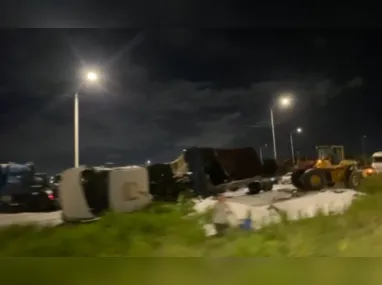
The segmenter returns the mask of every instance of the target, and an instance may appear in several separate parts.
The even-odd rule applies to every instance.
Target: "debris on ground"
[[[304,193],[290,187],[284,187],[290,185],[277,185],[276,190],[272,193],[268,192],[263,195],[245,196],[242,191],[242,196],[238,195],[237,191],[227,202],[232,210],[235,217],[230,218],[231,225],[236,226],[240,226],[247,217],[250,211],[252,219],[252,227],[256,229],[260,228],[267,224],[280,222],[282,217],[286,217],[291,220],[297,220],[303,218],[315,216],[318,212],[326,215],[331,214],[340,214],[350,206],[355,197],[365,194],[353,190],[345,189],[326,189],[323,191]],[[205,211],[217,202],[211,198],[208,198],[196,204],[195,210],[199,212]],[[259,204],[248,202],[249,199],[255,200],[263,199],[264,204]],[[212,235],[211,225],[206,227],[206,234]],[[268,195],[268,200],[264,199],[264,195]],[[269,195],[274,195],[270,199]]]

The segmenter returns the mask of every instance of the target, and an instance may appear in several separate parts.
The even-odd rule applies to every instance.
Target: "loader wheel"
[[[358,171],[354,170],[352,171],[350,171],[345,175],[344,186],[349,189],[357,189],[360,184],[361,179],[361,175]]]
[[[298,189],[303,189],[303,184],[300,179],[303,174],[304,174],[305,170],[306,169],[300,169],[295,171],[294,171],[291,176],[291,181],[294,186]]]
[[[323,189],[326,185],[326,181],[325,172],[319,169],[309,169],[302,175],[301,179],[303,186],[303,190],[308,191],[317,191]]]

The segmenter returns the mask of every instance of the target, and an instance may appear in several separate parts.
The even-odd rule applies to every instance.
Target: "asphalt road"
[[[6,226],[14,224],[20,224],[18,225],[29,224],[36,224],[44,226],[48,226],[49,225],[54,226],[58,225],[62,223],[61,215],[61,211],[54,211],[56,212],[44,213],[28,213],[6,214],[0,214],[0,226]]]
[[[54,226],[58,225],[62,223],[61,215],[61,211],[54,211],[56,212],[44,213],[34,213],[0,214],[0,226],[8,226],[13,224],[17,224],[21,225],[26,224],[36,224],[44,226]],[[280,192],[276,190],[276,191],[267,192],[256,195],[245,195],[245,191],[238,190],[235,194],[238,196],[228,199],[233,202],[254,206],[267,205],[272,203],[273,199],[278,198],[289,196],[289,194]]]
[[[44,213],[34,213],[0,214],[0,227],[15,224],[23,225],[24,224],[36,224],[44,226],[48,226],[50,225],[54,226],[58,225],[62,223],[61,215],[61,211],[54,211],[56,212]],[[234,202],[235,202],[253,206],[268,205],[272,203],[275,198],[280,198],[289,196],[291,194],[285,193],[279,190],[285,189],[289,189],[294,188],[290,185],[275,185],[274,191],[269,192],[261,193],[257,195],[245,195],[246,190],[239,190],[233,193],[231,193],[237,197],[228,198]]]

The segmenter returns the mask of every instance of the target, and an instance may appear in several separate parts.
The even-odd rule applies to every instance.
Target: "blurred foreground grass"
[[[224,258],[220,259],[194,258],[77,258],[45,258],[23,259],[6,259],[0,268],[3,282],[11,282],[11,284],[22,284],[34,282],[39,285],[48,284],[62,285],[67,284],[86,284],[99,285],[108,284],[171,285],[213,284],[215,281],[222,285],[229,285],[236,284],[251,285],[257,281],[261,284],[286,284],[301,285],[305,284],[318,285],[326,284],[330,285],[339,284],[355,285],[364,284],[379,284],[382,279],[382,273],[380,269],[382,261],[378,259],[366,259],[306,258],[302,259],[272,258]],[[16,274],[22,270],[23,274]]]
[[[200,222],[201,217],[184,218],[185,206],[173,205],[156,205],[145,211],[129,214],[119,214],[109,213],[98,222],[80,225],[63,226],[55,228],[42,228],[34,226],[13,226],[0,229],[0,256],[5,257],[21,256],[26,257],[116,257],[120,256],[171,257],[179,257],[183,256],[194,257],[200,256],[211,257],[232,257],[267,256],[292,257],[325,256],[329,257],[346,256],[382,257],[382,176],[376,176],[364,180],[360,191],[370,194],[364,197],[358,198],[344,215],[332,216],[319,215],[314,218],[305,219],[295,222],[283,221],[283,223],[272,225],[254,233],[248,233],[237,231],[233,231],[224,238],[205,238]]]

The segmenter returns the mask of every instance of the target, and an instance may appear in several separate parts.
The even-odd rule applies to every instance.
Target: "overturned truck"
[[[152,200],[163,201],[176,201],[182,192],[191,190],[193,195],[204,198],[220,192],[247,187],[252,194],[256,194],[262,190],[271,190],[275,180],[273,176],[276,171],[276,163],[272,160],[266,160],[262,164],[254,148],[223,149],[201,148],[194,148],[184,150],[178,158],[171,162],[146,166],[133,166],[109,168],[93,167],[84,167],[68,169],[61,174],[62,179],[59,188],[60,201],[64,216],[67,220],[92,218],[110,209],[121,212],[129,212],[137,210],[149,204]]]
[[[197,195],[205,198],[219,192],[223,192],[228,190],[233,191],[243,187],[248,187],[250,194],[256,194],[263,190],[267,191],[271,190],[275,180],[273,176],[275,175],[277,166],[275,160],[266,160],[262,163],[255,150],[250,147],[245,148],[226,149],[208,148],[195,148],[185,149],[181,155],[171,163],[172,172],[177,179],[185,177],[189,178],[189,185]]]

